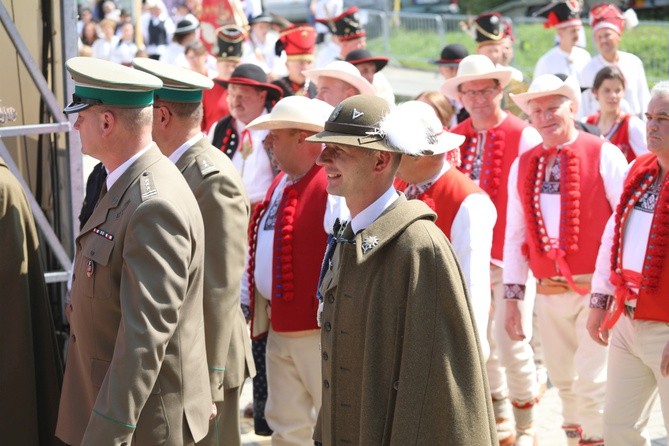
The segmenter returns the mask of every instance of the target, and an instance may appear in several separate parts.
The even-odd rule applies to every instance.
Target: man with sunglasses
[[[538,391],[532,350],[529,344],[532,321],[532,307],[523,317],[523,323],[526,328],[527,339],[512,341],[504,330],[505,311],[502,281],[503,252],[507,196],[506,184],[511,163],[521,153],[537,145],[542,140],[537,132],[525,122],[501,108],[503,89],[511,80],[511,71],[503,67],[497,67],[486,55],[469,55],[460,62],[456,76],[445,81],[440,90],[446,97],[459,99],[471,116],[449,131],[466,136],[465,142],[460,146],[461,163],[458,169],[469,177],[491,197],[497,212],[497,221],[494,228],[491,258],[491,279],[493,311],[489,328],[490,356],[486,364],[500,444],[509,445],[526,437],[531,441],[536,433],[533,423],[533,407]],[[513,417],[516,421],[515,429],[512,422]]]

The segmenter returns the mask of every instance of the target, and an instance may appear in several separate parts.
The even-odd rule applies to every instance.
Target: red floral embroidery
[[[529,162],[529,169],[524,189],[526,206],[530,205],[525,214],[529,237],[534,237],[538,251],[542,255],[546,255],[555,247],[558,251],[557,256],[577,253],[579,249],[578,242],[580,219],[580,186],[579,160],[571,148],[566,147],[561,149],[560,158],[560,184],[561,206],[560,233],[557,246],[553,245],[555,241],[549,238],[546,230],[540,205],[540,195],[548,158],[552,151],[539,151]]]
[[[649,234],[642,274],[641,287],[652,293],[657,291],[661,272],[669,245],[669,175],[661,187],[654,215]],[[619,276],[623,274],[622,263],[623,230],[628,216],[634,206],[652,184],[658,174],[658,168],[656,164],[649,168],[639,170],[632,179],[628,181],[616,211],[615,219],[616,223],[611,256],[612,272]]]
[[[506,132],[496,129],[487,130],[485,145],[482,156],[479,185],[489,196],[494,203],[501,183],[502,166],[504,151]],[[478,133],[471,128],[471,132],[466,137],[465,143],[461,146],[461,163],[458,169],[466,175],[471,178],[472,171],[476,160],[477,151]]]

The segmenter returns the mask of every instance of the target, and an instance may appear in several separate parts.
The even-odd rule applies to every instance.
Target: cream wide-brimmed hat
[[[323,68],[311,69],[301,72],[312,81],[317,84],[320,77],[329,77],[341,80],[351,85],[359,91],[359,94],[364,94],[375,95],[375,88],[362,76],[357,68],[351,63],[337,60],[330,63]]]
[[[458,97],[458,88],[462,83],[479,80],[494,79],[499,81],[501,87],[503,88],[510,82],[512,74],[511,70],[505,67],[497,67],[487,56],[476,54],[465,57],[459,64],[456,76],[445,81],[441,86],[440,91],[449,98],[454,99]]]
[[[545,74],[537,77],[533,80],[527,92],[519,94],[510,94],[511,98],[523,112],[529,115],[529,102],[534,99],[555,95],[565,96],[573,102],[575,107],[578,107],[580,102],[580,87],[574,76],[567,76],[564,81],[557,76],[552,74]]]
[[[289,96],[278,101],[270,113],[261,116],[248,123],[247,128],[257,130],[296,129],[317,132],[323,131],[324,125],[334,108],[323,101],[316,99],[311,99],[301,96]]]

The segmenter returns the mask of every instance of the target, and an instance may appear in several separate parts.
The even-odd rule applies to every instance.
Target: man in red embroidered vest
[[[532,407],[538,392],[533,353],[528,340],[531,336],[532,318],[532,306],[522,313],[527,339],[514,341],[504,331],[505,308],[503,304],[503,291],[502,280],[504,233],[506,222],[507,192],[506,186],[509,170],[513,160],[520,154],[542,141],[537,131],[515,116],[501,109],[503,89],[510,80],[511,74],[507,69],[496,67],[487,56],[473,55],[464,58],[458,68],[458,74],[443,84],[441,90],[447,97],[458,98],[470,114],[469,118],[451,129],[453,133],[464,135],[467,139],[460,147],[461,162],[459,169],[489,195],[497,210],[497,219],[493,232],[490,272],[491,276],[493,311],[489,332],[490,356],[486,365],[497,422],[500,444],[509,445],[515,442],[516,432],[530,439],[534,436]],[[517,429],[510,420],[515,416]],[[528,301],[532,301],[533,294],[529,292]],[[509,395],[514,408],[512,413]]]
[[[658,394],[664,407],[669,400],[669,308],[667,301],[669,294],[669,262],[667,258],[669,225],[669,184],[667,177],[669,166],[669,82],[664,81],[655,85],[651,92],[651,98],[646,115],[649,154],[639,156],[630,167],[617,210],[606,226],[592,283],[593,290],[587,329],[594,340],[604,345],[610,344],[608,375],[604,413],[604,438],[607,445],[646,445],[648,436],[645,430],[649,415],[645,408],[650,407]],[[669,427],[669,413],[663,410],[665,427]]]
[[[420,199],[438,214],[436,225],[442,230],[451,243],[461,266],[469,292],[484,360],[489,357],[489,346],[487,332],[491,301],[490,286],[490,256],[493,228],[497,217],[495,208],[489,197],[470,179],[453,167],[445,157],[464,142],[464,136],[445,131],[433,108],[424,102],[410,101],[400,105],[391,116],[398,116],[397,127],[403,129],[404,137],[414,138],[417,144],[428,135],[436,135],[437,144],[434,152],[419,156],[403,155],[396,177],[395,187],[404,193],[408,199]]]
[[[252,312],[251,321],[252,338],[267,337],[266,358],[268,393],[265,415],[270,427],[273,431],[272,444],[310,444],[316,420],[316,414],[321,405],[320,336],[316,318],[318,303],[316,293],[322,259],[326,246],[327,234],[324,228],[324,218],[328,201],[325,171],[314,163],[323,148],[320,143],[307,142],[306,138],[322,130],[332,107],[321,101],[298,96],[292,96],[279,101],[271,113],[257,118],[248,125],[250,129],[269,130],[272,138],[273,154],[282,171],[273,182],[263,203],[257,208],[252,219],[248,267],[248,296]]]
[[[511,337],[518,339],[524,336],[520,313],[523,307],[524,285],[530,269],[538,280],[536,310],[551,382],[558,388],[563,406],[564,426],[571,444],[602,445],[602,414],[607,350],[593,341],[585,331],[589,286],[603,229],[618,200],[627,163],[620,150],[611,144],[590,134],[576,130],[574,126],[574,114],[580,91],[575,77],[567,77],[564,81],[551,73],[535,78],[527,93],[511,96],[521,109],[530,116],[532,124],[541,134],[544,142],[523,154],[514,162],[509,175],[504,281],[507,310],[506,330]]]

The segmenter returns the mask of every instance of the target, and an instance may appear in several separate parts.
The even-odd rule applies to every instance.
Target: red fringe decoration
[[[661,187],[654,215],[647,242],[646,255],[642,272],[643,279],[641,287],[650,293],[658,292],[658,286],[662,269],[669,246],[669,175]],[[626,182],[627,184],[622,193],[620,202],[616,210],[615,219],[616,224],[611,255],[611,263],[612,271],[618,275],[622,275],[622,244],[623,230],[629,213],[659,173],[657,163],[653,166],[636,172],[635,176]]]
[[[279,208],[279,214],[277,217],[277,223],[281,226],[275,230],[274,253],[280,253],[279,262],[274,262],[274,275],[273,279],[277,281],[276,286],[279,290],[279,297],[286,301],[290,301],[294,299],[294,290],[293,251],[293,243],[294,219],[297,203],[297,191],[291,186],[286,186],[283,198],[284,206]]]
[[[579,248],[580,202],[581,194],[579,189],[580,179],[579,161],[571,147],[561,148],[560,159],[560,184],[561,206],[560,232],[558,248],[565,253],[572,255],[578,252]],[[529,160],[529,168],[524,187],[524,200],[526,224],[528,231],[528,236],[535,239],[536,248],[539,255],[546,255],[553,247],[546,231],[540,204],[540,195],[548,157],[555,152],[541,150]],[[529,245],[525,250],[524,254],[530,250]]]
[[[250,308],[251,313],[253,315],[255,299],[255,282],[254,278],[255,266],[255,254],[257,246],[257,232],[260,222],[262,216],[269,205],[269,200],[264,200],[260,205],[256,206],[251,217],[248,231],[249,251],[249,258],[247,271]],[[252,317],[250,321],[254,321]]]

